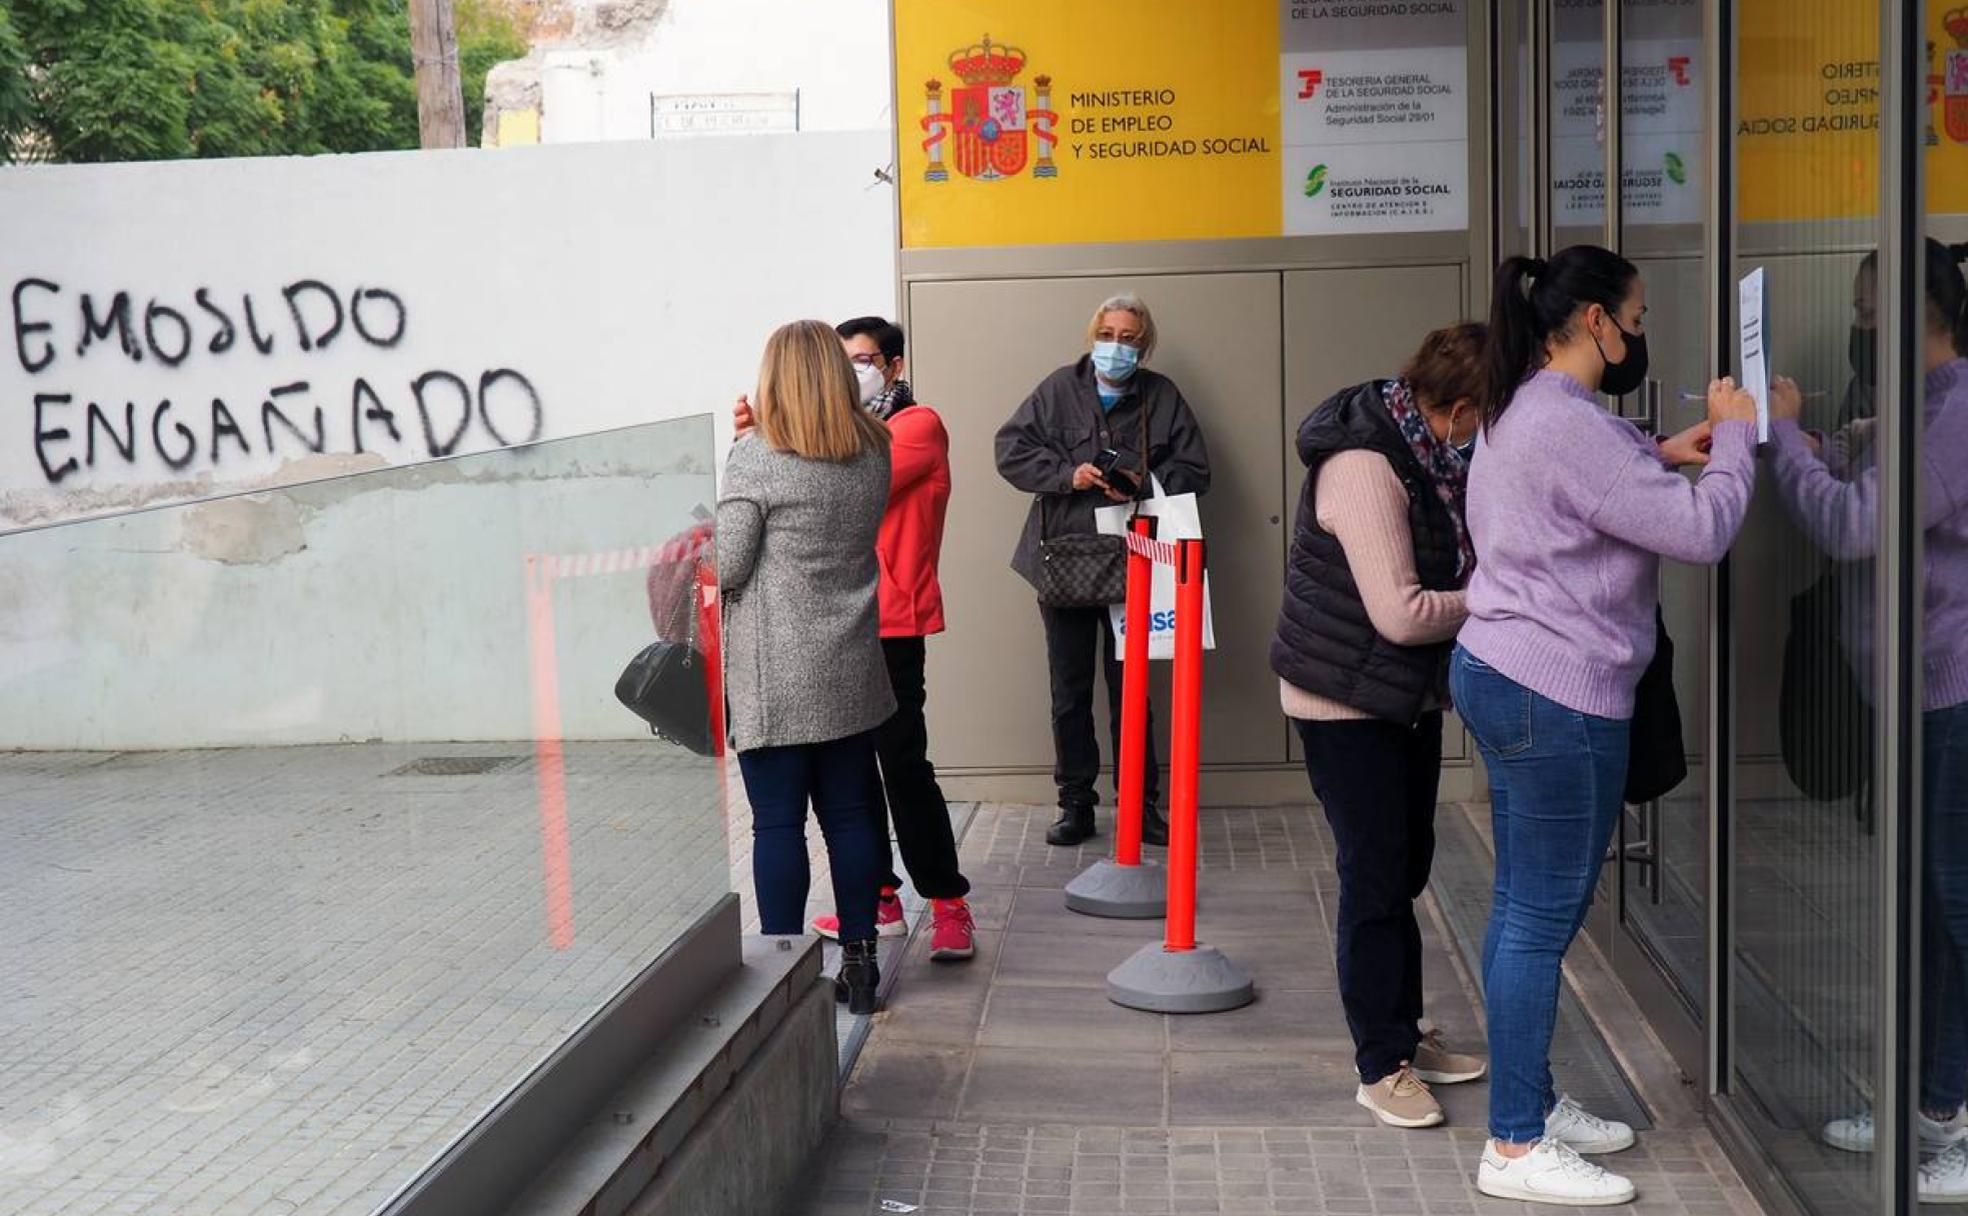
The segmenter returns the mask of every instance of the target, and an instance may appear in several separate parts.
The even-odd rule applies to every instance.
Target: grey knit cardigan
[[[814,460],[772,448],[754,434],[741,438],[728,455],[717,513],[717,571],[724,598],[726,684],[733,746],[739,751],[825,742],[872,730],[897,709],[880,646],[876,542],[891,480],[887,451],[873,447],[845,463]]]

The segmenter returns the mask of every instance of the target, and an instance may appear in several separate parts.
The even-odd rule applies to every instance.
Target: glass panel
[[[731,888],[717,763],[655,739],[614,697],[617,676],[655,633],[684,634],[695,605],[694,562],[666,541],[689,533],[714,500],[711,423],[692,419],[0,537],[0,807],[0,921],[8,925],[0,1039],[0,1211],[370,1213],[459,1138]]]
[[[1603,0],[1577,0],[1552,6],[1552,60],[1550,108],[1552,139],[1551,217],[1555,235],[1554,250],[1581,243],[1605,244],[1605,190],[1608,120],[1605,80],[1605,14]]]
[[[1795,379],[1803,393],[1802,424],[1824,436],[1810,440],[1780,425],[1760,475],[1757,499],[1731,563],[1738,739],[1732,864],[1735,899],[1733,1087],[1779,1167],[1815,1212],[1871,1211],[1875,1188],[1870,1113],[1875,1062],[1878,959],[1875,944],[1886,896],[1876,880],[1874,820],[1866,760],[1876,666],[1877,502],[1844,492],[1866,478],[1875,458],[1863,420],[1875,411],[1865,360],[1852,360],[1853,336],[1872,324],[1876,277],[1863,267],[1879,240],[1879,4],[1874,0],[1746,0],[1738,6],[1739,111],[1734,135],[1740,228],[1737,276],[1760,269],[1768,276],[1763,326],[1773,372]]]
[[[1968,481],[1968,365],[1958,360],[1968,316],[1957,322],[1953,336],[1940,331],[1948,316],[1968,309],[1968,287],[1959,276],[1968,238],[1968,9],[1930,0],[1925,9],[1928,203],[1926,231],[1936,242],[1927,266],[1930,337],[1922,344],[1929,377],[1921,387],[1921,466],[1924,471],[1924,555],[1916,577],[1924,610],[1921,668],[1923,682],[1921,836],[1924,890],[1919,981],[1921,1054],[1909,1088],[1922,1110],[1945,1119],[1956,1115],[1968,1090]],[[1922,1180],[1923,1193],[1957,1202],[1968,1200],[1968,1148],[1931,1167]]]
[[[1695,5],[1663,5],[1657,0],[1622,0],[1620,57],[1622,70],[1621,211],[1623,251],[1641,268],[1651,299],[1660,301],[1648,320],[1651,378],[1641,392],[1622,402],[1623,411],[1646,428],[1669,435],[1706,417],[1703,390],[1710,376],[1708,299],[1714,277],[1704,249],[1703,14]],[[1706,987],[1708,816],[1704,764],[1709,676],[1709,570],[1663,562],[1660,599],[1674,644],[1676,683],[1690,763],[1690,776],[1676,792],[1658,804],[1629,810],[1622,831],[1626,868],[1622,913],[1694,1009],[1701,1009]]]

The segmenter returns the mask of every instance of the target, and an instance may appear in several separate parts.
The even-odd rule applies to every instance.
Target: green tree
[[[406,0],[0,0],[0,158],[90,162],[170,158],[308,154],[415,148],[419,134]],[[469,142],[476,143],[486,70],[500,61],[525,55],[527,46],[509,12],[484,0],[457,0]]]

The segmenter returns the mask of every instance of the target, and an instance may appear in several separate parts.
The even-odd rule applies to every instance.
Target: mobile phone
[[[1116,449],[1108,448],[1102,450],[1093,462],[1103,481],[1115,492],[1133,497],[1139,495],[1139,479],[1133,471],[1119,467],[1121,455]]]

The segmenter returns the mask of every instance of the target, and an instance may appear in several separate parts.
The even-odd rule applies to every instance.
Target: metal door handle
[[[1645,434],[1656,438],[1661,433],[1663,418],[1664,386],[1661,381],[1649,378],[1644,382],[1640,393],[1641,401],[1640,413],[1630,419]]]
[[[1660,803],[1655,801],[1629,809],[1637,813],[1640,829],[1634,836],[1623,839],[1621,851],[1624,862],[1637,868],[1640,886],[1647,892],[1649,903],[1657,906],[1661,903],[1660,816]]]

